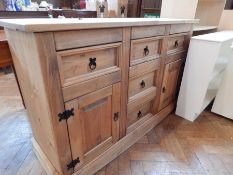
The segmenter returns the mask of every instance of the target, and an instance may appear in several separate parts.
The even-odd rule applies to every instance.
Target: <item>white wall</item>
[[[198,0],[162,0],[161,14],[161,18],[180,18],[193,19],[195,18],[195,14],[197,6]]]
[[[218,30],[233,30],[233,10],[224,10],[221,17],[219,25]]]

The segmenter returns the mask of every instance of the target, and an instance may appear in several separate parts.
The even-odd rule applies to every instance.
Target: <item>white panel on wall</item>
[[[196,10],[197,6],[198,0],[162,0],[161,14],[161,18],[179,18],[194,19],[195,17]]]

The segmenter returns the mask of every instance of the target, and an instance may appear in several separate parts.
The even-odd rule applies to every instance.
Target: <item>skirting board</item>
[[[117,142],[107,150],[93,160],[87,164],[82,168],[76,172],[73,173],[73,175],[89,175],[93,174],[99,170],[110,162],[134,144],[152,129],[157,125],[173,111],[175,106],[175,103],[171,103],[171,104],[152,117],[151,117],[140,126],[133,131],[127,134],[127,135]],[[48,175],[59,175],[58,173],[41,149],[39,145],[33,137],[32,139],[33,149],[41,164],[45,171]]]

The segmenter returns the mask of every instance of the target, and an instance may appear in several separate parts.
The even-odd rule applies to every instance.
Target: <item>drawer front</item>
[[[152,106],[151,102],[147,102],[149,103],[142,104],[137,108],[133,111],[127,115],[127,127],[128,127],[136,122],[141,119],[148,114],[151,113],[151,104]]]
[[[143,62],[158,58],[160,56],[160,52],[162,37],[155,37],[157,38],[152,38],[136,40],[132,40],[131,43],[131,49],[130,64],[131,66],[136,65]]]
[[[160,59],[161,58],[157,59],[145,62],[145,63],[140,64],[130,67],[129,74],[129,76],[130,80],[135,79],[135,78],[147,73],[157,70],[160,68]]]
[[[116,83],[121,81],[121,73],[119,69],[118,71],[94,78],[84,82],[75,84],[73,85],[62,88],[63,95],[64,101],[68,101],[73,99],[95,91],[105,87]]]
[[[119,70],[119,60],[121,56],[121,43],[117,43],[115,44],[111,44],[92,47],[58,52],[58,59],[59,69],[62,87],[70,86],[71,85],[89,80],[95,78],[99,76],[105,75],[115,71]]]
[[[183,50],[187,49],[186,48],[186,41],[187,35],[182,34],[180,35],[174,35],[170,36],[168,40],[168,44],[167,48],[168,50],[168,54],[169,54]]]
[[[187,53],[187,51],[182,51],[180,52],[175,53],[168,55],[165,59],[165,64],[166,64],[176,61],[180,59],[186,59]]]
[[[132,27],[131,39],[136,39],[150,37],[160,36],[165,35],[165,26],[160,25],[158,26],[148,26],[136,27]]]
[[[182,33],[191,31],[192,29],[192,24],[173,24],[175,25],[171,25],[170,34]]]
[[[154,80],[155,72],[150,72],[152,73],[146,74],[144,75],[139,77],[132,80],[130,80],[129,85],[129,97],[131,97],[149,88],[153,86],[154,82]]]
[[[117,28],[113,29],[109,29],[81,30],[76,31],[54,32],[55,45],[57,50],[62,50],[76,48],[84,47],[88,46],[92,46],[96,45],[109,43],[120,42],[122,41],[122,29],[120,28]]]
[[[153,86],[151,87],[146,90],[142,91],[142,92],[135,95],[129,98],[129,101],[127,107],[127,114],[129,114],[136,110],[137,109],[143,104],[147,103],[152,100],[154,100],[154,99],[156,95],[156,87]]]

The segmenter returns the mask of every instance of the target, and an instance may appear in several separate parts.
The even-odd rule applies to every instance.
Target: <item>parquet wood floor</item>
[[[166,118],[162,123],[152,130],[135,144],[121,155],[99,171],[95,175],[188,175],[233,175],[233,121],[219,116],[212,113],[207,110],[193,123],[187,121],[173,114]],[[32,135],[30,126],[28,122],[26,112],[23,108],[13,75],[0,76],[0,175],[46,175],[32,150],[30,139]]]

